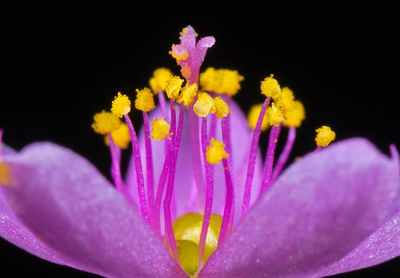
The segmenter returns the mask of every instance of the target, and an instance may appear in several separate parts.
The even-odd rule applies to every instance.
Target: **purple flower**
[[[304,156],[282,171],[293,146],[297,128],[304,117],[304,110],[288,88],[281,88],[272,74],[263,81],[261,88],[266,99],[256,112],[255,121],[248,120],[231,98],[237,91],[243,78],[236,71],[209,69],[199,78],[200,68],[207,50],[216,41],[210,36],[197,41],[195,31],[189,26],[181,33],[181,43],[173,46],[170,54],[177,59],[186,83],[161,68],[149,83],[161,104],[154,109],[153,93],[148,89],[139,90],[134,107],[143,111],[144,127],[137,138],[129,117],[130,99],[120,93],[113,102],[112,113],[104,112],[97,114],[93,128],[106,136],[112,156],[112,184],[86,160],[69,149],[50,143],[33,143],[18,153],[0,142],[0,235],[17,246],[43,259],[107,277],[188,277],[188,273],[194,277],[319,277],[372,266],[400,255],[400,201],[399,158],[395,146],[390,146],[391,158],[384,155],[365,139],[353,138],[327,146],[335,134],[326,126],[318,129],[316,150]],[[121,148],[126,146],[126,138],[131,139],[133,153],[126,179],[121,178],[119,166]],[[268,149],[262,166],[258,141],[265,117],[270,127]],[[284,126],[289,127],[286,146],[275,161],[275,147]],[[163,91],[170,97],[169,108]],[[197,91],[200,86],[210,94]],[[126,125],[117,116],[124,118]]]

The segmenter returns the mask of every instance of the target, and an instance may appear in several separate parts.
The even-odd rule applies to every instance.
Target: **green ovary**
[[[199,243],[203,220],[203,215],[196,213],[188,213],[176,219],[172,225],[178,249],[181,265],[187,274],[192,275],[198,271],[198,265]],[[211,216],[207,234],[203,260],[205,262],[217,248],[220,229],[222,221],[222,217],[217,214],[212,214]]]

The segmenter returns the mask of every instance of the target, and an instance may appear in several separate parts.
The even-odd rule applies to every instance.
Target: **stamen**
[[[153,73],[153,77],[149,80],[149,84],[154,94],[158,94],[166,90],[166,87],[168,83],[169,79],[171,79],[173,75],[169,69],[165,68],[157,68]]]
[[[296,128],[294,127],[290,127],[289,130],[286,143],[282,152],[279,157],[275,167],[273,171],[271,183],[274,183],[277,178],[281,172],[287,161],[289,157],[295,141],[296,135]]]
[[[275,79],[273,74],[271,74],[271,75],[265,78],[261,83],[261,93],[267,97],[270,97],[275,100],[280,98],[281,93],[281,89],[279,84],[277,80]]]
[[[161,237],[160,222],[160,216],[161,202],[164,191],[165,185],[167,178],[170,162],[171,157],[172,155],[171,153],[170,140],[166,140],[167,150],[167,151],[164,162],[162,172],[161,172],[157,188],[156,198],[155,203],[154,224],[154,228],[157,234]]]
[[[198,95],[198,99],[196,101],[193,106],[193,110],[196,114],[197,116],[202,117],[206,117],[208,114],[216,112],[216,110],[213,99],[209,94],[200,92]]]
[[[158,95],[158,99],[161,109],[162,115],[167,121],[168,123],[169,121],[169,116],[167,114],[166,101],[165,97],[164,92],[159,92]]]
[[[250,204],[252,182],[254,175],[255,165],[259,139],[261,131],[261,125],[263,121],[265,114],[267,108],[269,104],[271,98],[267,97],[264,102],[259,115],[257,122],[256,127],[253,132],[253,135],[250,148],[249,157],[248,168],[246,180],[245,185],[243,202],[242,209],[242,216],[243,218],[249,208]]]
[[[126,115],[125,113],[124,118],[129,130],[131,138],[132,148],[132,152],[135,166],[137,182],[137,186],[141,213],[146,222],[150,224],[149,213],[147,204],[146,199],[146,194],[144,186],[144,180],[140,153],[139,149],[137,136],[133,125],[127,113]]]
[[[215,69],[209,66],[204,72],[200,74],[200,79],[199,77],[200,84],[205,91],[213,92],[219,94],[225,94],[231,96],[236,95],[240,88],[241,88],[240,83],[244,78],[243,76],[239,75],[238,71],[234,70],[224,69]]]
[[[163,140],[167,137],[171,135],[173,134],[171,133],[170,132],[170,124],[169,124],[165,121],[163,117],[160,119],[159,119],[156,117],[155,117],[152,123],[151,135],[149,136],[155,140]]]
[[[232,184],[232,204],[231,209],[230,218],[228,222],[229,224],[227,228],[226,234],[230,234],[233,227],[234,220],[235,204],[235,190],[233,178],[233,171],[234,167],[233,162],[232,156],[233,158],[231,143],[230,123],[231,121],[230,116],[232,115],[228,114],[226,117],[222,118],[221,122],[222,136],[223,141],[225,145],[225,149],[228,155],[227,162],[227,166],[229,167],[224,166],[225,174],[225,180],[228,173],[230,177],[230,181]],[[226,96],[227,101],[228,105],[230,101],[230,96]],[[227,189],[227,199],[229,194]],[[225,216],[225,211],[224,213],[224,218]]]
[[[181,87],[184,81],[183,79],[182,79],[178,76],[173,76],[168,82],[166,89],[166,93],[168,98],[171,99],[175,99],[178,97],[180,92],[182,88]]]
[[[120,155],[121,149],[116,145],[112,136],[111,133],[108,133],[107,136],[109,144],[109,147],[111,155],[111,175],[113,179],[115,185],[118,191],[120,191],[132,206],[136,209],[137,209],[137,207],[136,203],[131,195],[127,190],[122,178],[121,174],[120,165]]]
[[[213,166],[207,162],[206,156],[207,150],[206,151],[207,137],[207,117],[202,118],[201,136],[201,140],[204,162],[206,178],[206,194],[205,199],[204,220],[202,226],[199,245],[199,267],[201,268],[203,264],[203,257],[209,223],[211,215],[213,198]]]
[[[135,101],[135,108],[142,111],[148,112],[154,109],[155,108],[154,97],[154,96],[150,89],[145,87],[142,90],[136,89],[137,95]]]
[[[189,85],[187,82],[186,85],[182,88],[181,93],[177,98],[177,102],[179,103],[183,103],[185,106],[189,106],[193,104],[195,96],[196,96],[197,92],[197,84],[195,83]]]
[[[171,159],[169,159],[169,173],[167,187],[163,204],[164,208],[165,232],[166,240],[172,256],[179,263],[179,256],[175,238],[173,232],[172,226],[171,207],[171,202],[173,195],[174,183],[176,164],[177,158],[175,148],[175,141],[176,119],[176,115],[174,107],[175,103],[173,99],[170,100],[171,120],[171,131],[172,133],[170,145],[170,155]]]
[[[200,153],[201,149],[199,139],[199,119],[196,115],[191,106],[188,110],[190,129],[191,152],[192,156],[192,167],[196,185],[200,200],[203,200],[205,196],[204,181],[204,175],[203,177],[202,167],[198,167],[201,163]],[[203,207],[199,208],[202,209]],[[202,207],[202,202],[201,205]]]
[[[121,121],[113,113],[107,112],[103,110],[102,112],[98,113],[96,113],[93,117],[94,122],[91,126],[96,133],[100,134],[105,135],[108,133],[118,129],[121,125]]]
[[[112,137],[111,133],[108,133],[107,135],[111,157],[111,175],[114,181],[115,187],[116,185],[117,190],[122,191],[122,187],[124,186],[121,175],[120,166],[120,156],[121,150],[115,145],[114,140]]]
[[[184,103],[181,103],[180,106],[179,116],[178,121],[178,125],[177,132],[175,140],[175,155],[177,158],[179,150],[182,135],[184,119],[184,114],[185,108]]]
[[[218,164],[220,163],[222,159],[224,159],[228,158],[228,155],[225,150],[225,145],[220,141],[216,140],[213,138],[211,138],[210,143],[207,147],[206,152],[206,159],[207,163],[212,164]]]
[[[111,111],[113,114],[119,118],[122,118],[122,116],[129,113],[131,109],[131,104],[130,100],[128,96],[120,93],[119,91],[117,95],[112,102],[112,106]]]
[[[234,219],[234,214],[235,206],[234,202],[235,198],[234,188],[232,180],[232,177],[229,165],[228,166],[229,163],[227,159],[223,159],[222,161],[224,169],[226,186],[226,198],[224,211],[223,218],[221,226],[220,235],[218,241],[218,247],[220,247],[225,240],[226,235],[230,234],[229,233],[230,227],[233,223]]]
[[[211,119],[209,120],[211,120],[209,136],[209,138],[214,138],[216,137],[217,125],[217,118],[216,114],[212,114],[210,115]]]
[[[222,119],[221,123],[222,135],[223,141],[225,145],[225,148],[229,156],[228,159],[229,165],[231,173],[233,172],[233,166],[234,168],[233,161],[233,152],[231,140],[231,131],[230,133],[231,127],[230,129],[231,123],[231,116],[230,112],[227,116]],[[225,95],[225,100],[228,105],[230,104],[231,98],[229,95]]]
[[[144,131],[145,143],[146,171],[147,193],[148,204],[149,208],[149,213],[150,221],[155,218],[154,217],[154,174],[152,154],[152,147],[150,137],[150,130],[148,114],[147,112],[143,111]],[[154,223],[152,223],[152,224],[154,228]]]
[[[319,150],[323,147],[325,147],[329,145],[335,138],[335,132],[331,130],[332,129],[328,126],[323,126],[317,129],[316,130],[316,134],[317,132],[315,139],[317,147],[316,151],[317,150]]]
[[[218,120],[219,119],[225,117],[230,114],[230,109],[227,103],[220,97],[216,97],[214,98],[213,99],[214,106],[215,108],[215,112]]]
[[[175,170],[175,165],[174,146],[172,139],[168,139],[171,140],[169,145],[171,150],[170,151],[169,167],[169,172],[167,186],[164,200],[163,204],[164,210],[164,214],[165,234],[167,245],[170,250],[172,257],[179,263],[179,256],[175,238],[173,234],[172,224],[171,209],[171,201],[173,193],[174,182]]]
[[[281,125],[278,126],[272,125],[270,133],[268,147],[266,156],[265,161],[263,175],[261,188],[259,196],[266,190],[271,183],[271,181],[275,152],[281,128]]]
[[[128,128],[126,124],[125,123],[121,123],[120,127],[117,129],[110,132],[113,139],[115,145],[122,149],[127,149],[128,146],[130,142],[130,136]],[[109,142],[108,133],[104,137],[105,143],[108,147],[109,146]]]

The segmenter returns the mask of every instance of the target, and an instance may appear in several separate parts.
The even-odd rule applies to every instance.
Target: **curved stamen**
[[[210,114],[209,116],[211,117],[210,130],[209,134],[209,138],[216,138],[217,122],[217,118],[215,114]]]
[[[204,160],[205,171],[206,177],[206,190],[204,216],[204,220],[203,220],[201,232],[199,244],[199,267],[203,266],[203,259],[204,251],[208,229],[210,219],[212,210],[213,194],[213,166],[207,162],[206,156],[207,138],[207,118],[203,116],[202,120],[201,135],[201,142]]]
[[[275,152],[281,128],[281,125],[277,126],[273,125],[271,128],[269,139],[268,147],[264,166],[263,175],[261,188],[259,196],[266,190],[271,183],[272,174]]]
[[[225,240],[226,235],[229,233],[230,226],[231,226],[233,221],[234,205],[234,189],[233,185],[231,172],[229,169],[228,161],[227,159],[223,159],[222,161],[224,169],[225,174],[226,190],[226,198],[224,211],[219,238],[218,241],[218,247],[220,247]]]
[[[232,202],[231,209],[230,218],[228,222],[227,231],[228,235],[233,227],[234,220],[235,204],[235,189],[233,185],[234,184],[233,177],[233,168],[232,149],[231,144],[230,121],[230,114],[229,114],[221,119],[221,125],[223,142],[225,145],[225,149],[228,155],[227,162],[227,166],[223,165],[225,173],[225,177],[227,189],[227,198],[226,203],[228,202],[228,197],[230,193],[231,195]],[[229,186],[228,181],[232,185],[231,192],[228,191]],[[227,175],[229,175],[229,180],[227,180]],[[223,218],[225,218],[225,209]],[[222,225],[221,227],[221,234],[222,232]],[[230,98],[227,99],[230,100]]]
[[[273,171],[271,183],[276,182],[275,181],[281,172],[287,161],[289,157],[295,141],[296,135],[296,128],[294,127],[290,127],[289,130],[287,137],[286,143],[282,152],[279,157],[275,167]]]
[[[165,234],[168,246],[174,259],[179,263],[179,256],[175,238],[172,227],[171,204],[173,194],[176,165],[177,158],[175,154],[177,154],[175,150],[175,141],[176,119],[176,115],[174,107],[175,103],[173,99],[170,100],[171,120],[171,141],[169,145],[170,147],[169,172],[167,187],[166,191],[163,205],[164,209]]]
[[[198,166],[201,165],[201,161],[200,154],[201,148],[199,142],[199,126],[198,119],[197,115],[193,112],[193,105],[189,107],[188,112],[190,128],[191,153],[192,155],[192,166],[194,177],[196,184],[200,200],[203,200],[205,195],[204,180],[202,169],[203,168]],[[202,207],[202,202],[201,205]]]
[[[164,92],[163,93],[162,91],[157,94],[159,103],[160,105],[162,116],[165,118],[168,123],[169,121],[169,115],[167,114],[166,101],[165,97]]]
[[[225,132],[225,137],[227,138],[223,139],[225,146],[226,151],[229,155],[228,160],[230,168],[230,170],[232,173],[234,168],[233,161],[233,153],[231,137],[231,114],[229,113],[226,117],[222,118],[222,123],[221,121],[222,127],[222,134],[223,138]],[[224,98],[227,104],[229,105],[231,101],[231,96],[225,94]]]
[[[157,234],[161,237],[160,224],[160,216],[161,202],[164,191],[165,185],[167,179],[170,162],[170,155],[171,157],[170,151],[169,140],[167,140],[167,153],[164,162],[163,168],[161,173],[160,176],[157,188],[157,190],[155,202],[154,223],[154,228]]]
[[[128,127],[131,139],[132,146],[132,150],[134,159],[136,174],[137,181],[137,185],[139,200],[141,213],[146,222],[149,223],[150,219],[149,218],[149,213],[146,198],[142,165],[137,136],[133,125],[127,113],[123,116]]]
[[[253,133],[249,155],[249,159],[247,175],[246,179],[242,209],[242,217],[245,215],[249,208],[250,204],[252,182],[254,175],[255,165],[258,147],[258,144],[261,131],[261,125],[263,121],[265,113],[270,101],[270,97],[267,97],[264,102],[261,109],[257,122],[256,126]]]
[[[154,218],[154,174],[152,154],[152,146],[150,136],[150,130],[148,114],[146,111],[143,111],[144,133],[145,147],[146,169],[147,194],[148,207],[149,209],[150,222],[153,226],[154,228],[154,223],[151,222]]]
[[[121,176],[120,163],[120,153],[121,149],[117,146],[116,145],[110,133],[107,134],[108,139],[110,152],[111,156],[111,175],[113,179],[115,185],[118,191],[120,191],[129,202],[135,209],[137,209],[137,205],[130,193],[127,190]]]

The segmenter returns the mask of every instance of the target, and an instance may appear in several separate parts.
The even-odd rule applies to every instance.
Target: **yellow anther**
[[[112,105],[111,112],[115,115],[120,118],[124,115],[129,113],[131,109],[131,104],[130,100],[128,96],[120,93],[119,91],[118,94],[114,99],[112,103]]]
[[[280,106],[282,107],[283,111],[289,110],[294,103],[294,96],[293,92],[290,88],[286,87],[283,87],[281,91],[281,96],[278,101]]]
[[[269,107],[268,107],[266,112],[269,123],[272,127],[272,125],[278,126],[285,120],[284,115],[281,109],[274,103],[271,103],[273,104]]]
[[[153,122],[152,123],[151,137],[155,140],[163,140],[168,136],[170,135],[170,125],[165,121],[163,117],[161,119],[155,118]]]
[[[152,92],[149,88],[143,88],[142,90],[136,89],[137,94],[135,102],[135,108],[142,111],[148,112],[154,109],[155,105],[154,100],[154,96]]]
[[[186,272],[187,274],[192,275],[198,270],[199,243],[204,216],[197,213],[188,213],[176,219],[172,225],[178,249],[180,260],[182,267]],[[209,225],[206,238],[203,260],[205,262],[216,249],[218,245],[218,239],[222,221],[222,217],[217,214],[211,214]]]
[[[116,146],[121,147],[119,148],[125,149],[127,148],[131,140],[129,130],[126,124],[124,123],[122,123],[120,127],[117,129],[111,132],[111,135]],[[107,135],[103,138],[105,138],[105,142],[108,147],[109,144],[109,140]]]
[[[178,76],[173,76],[168,82],[166,89],[166,91],[168,98],[172,99],[176,99],[178,97],[181,90],[182,85],[184,81],[183,79],[182,79]]]
[[[271,75],[265,78],[261,83],[261,93],[266,96],[269,97],[273,98],[274,100],[279,98],[281,94],[281,89],[279,84],[277,80],[275,79],[273,74],[271,74]]]
[[[236,94],[241,88],[240,82],[245,78],[239,74],[237,70],[221,69],[215,69],[211,67],[206,69],[206,71],[200,74],[200,78],[199,81],[201,86],[203,90],[220,94],[226,94],[232,96]]]
[[[206,153],[206,159],[209,164],[216,164],[220,163],[222,159],[224,159],[228,158],[228,154],[226,153],[224,147],[226,146],[220,141],[216,140],[213,138],[211,138],[210,144],[207,148]]]
[[[325,147],[329,145],[335,138],[335,132],[331,130],[332,129],[328,126],[323,126],[317,129],[316,130],[316,134],[317,132],[315,139],[317,146],[321,147]]]
[[[217,98],[213,98],[215,108],[216,112],[215,111],[217,119],[225,117],[229,114],[230,114],[230,109],[228,105],[225,101],[220,98],[222,97],[215,97]]]
[[[162,91],[165,91],[169,80],[171,79],[173,75],[169,69],[165,68],[158,68],[153,72],[153,76],[149,81],[150,86],[155,95]]]
[[[248,123],[250,127],[250,128],[255,129],[262,107],[262,104],[255,104],[257,105],[253,105],[250,110],[248,116]],[[265,131],[268,128],[269,124],[268,120],[267,119],[266,113],[265,113],[261,126],[261,131]]]
[[[212,97],[206,93],[200,92],[197,100],[193,106],[193,111],[200,117],[205,117],[210,113],[214,113],[216,109],[215,110],[214,102]]]
[[[283,87],[281,97],[276,101],[278,106],[281,108],[284,113],[285,120],[283,123],[284,126],[289,127],[299,127],[305,118],[305,112],[303,104],[300,101],[294,100],[294,95],[291,89],[287,87]]]
[[[299,127],[304,119],[305,119],[305,110],[303,104],[299,101],[294,101],[291,106],[290,109],[286,109],[284,115],[285,113],[285,120],[283,123],[284,126],[289,127]]]
[[[91,127],[92,127],[95,132],[104,135],[117,129],[121,126],[121,121],[117,116],[110,112],[107,112],[103,110],[102,112],[98,113],[95,114],[93,118],[94,121]]]
[[[180,33],[180,35],[179,39],[182,40],[182,36],[183,36],[187,33],[188,29],[187,27],[184,27]]]
[[[177,99],[177,102],[180,103],[184,103],[185,106],[189,106],[193,104],[194,100],[195,95],[196,97],[197,89],[197,85],[198,84],[194,83],[190,85],[186,84],[183,88],[181,92],[181,93]]]
[[[185,48],[181,47],[178,47],[181,45],[176,46],[174,43],[171,48],[171,52],[170,50],[169,53],[172,57],[176,59],[177,63],[179,64],[180,61],[185,60],[189,57],[189,53],[188,52]]]
[[[11,185],[11,181],[12,181],[10,169],[8,165],[3,161],[2,162],[0,157],[0,185],[7,186]]]
[[[187,27],[184,27],[180,33],[180,35],[179,39],[182,40],[182,36],[183,36],[187,33],[188,29]],[[196,32],[195,34],[196,38],[198,35]]]

